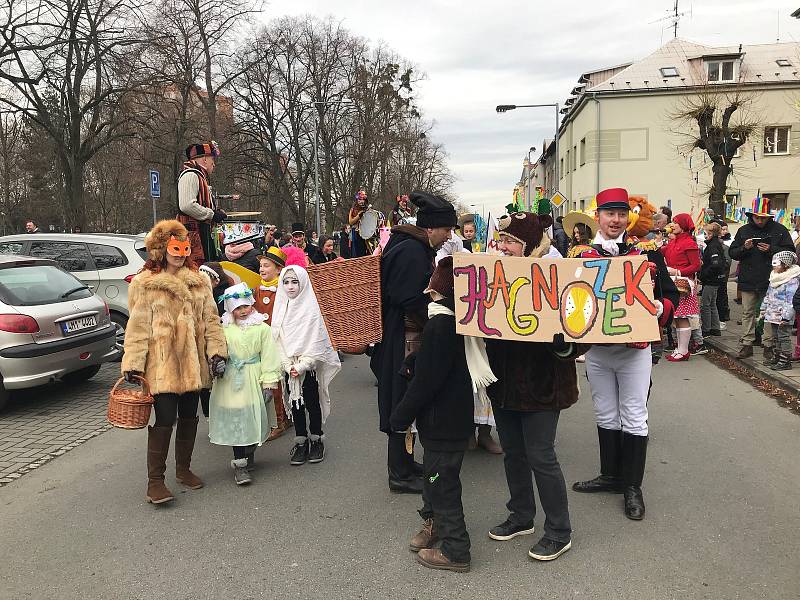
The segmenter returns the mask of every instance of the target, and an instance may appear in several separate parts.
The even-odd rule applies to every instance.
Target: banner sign
[[[646,255],[605,258],[577,259],[540,259],[479,254],[457,253],[454,257],[455,308],[457,333],[470,336],[536,342],[551,342],[555,334],[563,333],[565,340],[589,343],[619,343],[653,341],[661,337],[656,315],[658,306],[653,302],[653,285]]]

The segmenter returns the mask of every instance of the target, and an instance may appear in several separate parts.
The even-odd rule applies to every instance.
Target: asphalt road
[[[503,543],[487,539],[487,528],[505,519],[507,492],[500,457],[469,452],[462,475],[466,518],[472,539],[472,570],[468,575],[431,571],[416,565],[406,543],[419,528],[418,497],[391,495],[386,487],[385,437],[376,430],[375,387],[365,359],[348,357],[333,387],[333,410],[327,426],[327,459],[319,465],[288,466],[289,435],[259,450],[255,484],[239,489],[233,484],[228,449],[207,445],[203,426],[193,464],[208,486],[198,491],[182,491],[168,470],[168,481],[178,499],[161,509],[145,504],[145,433],[109,430],[0,489],[0,599],[276,598],[475,599],[539,597],[558,598],[668,599],[793,598],[800,596],[798,486],[800,479],[800,420],[765,396],[702,359],[658,366],[651,401],[651,444],[644,486],[648,518],[638,523],[624,518],[620,496],[570,494],[574,549],[553,563],[535,563],[526,554],[538,534]],[[580,403],[562,414],[557,445],[567,482],[596,475],[596,437],[585,379]]]

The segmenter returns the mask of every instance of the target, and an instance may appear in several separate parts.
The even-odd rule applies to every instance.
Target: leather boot
[[[460,563],[454,562],[444,556],[440,548],[433,548],[431,549],[421,549],[417,555],[417,562],[426,567],[432,569],[447,570],[457,572],[468,572],[470,569],[470,562]]]
[[[405,433],[393,433],[388,436],[387,456],[389,488],[391,492],[422,494],[422,477],[415,474],[413,456],[407,453],[405,445]]]
[[[491,436],[491,425],[483,425],[478,425],[477,445],[483,448],[491,454],[498,455],[504,453],[501,447]]]
[[[642,520],[645,515],[645,507],[641,487],[646,461],[646,455],[648,440],[648,436],[637,436],[626,433],[622,433],[622,473],[624,484],[624,508],[626,517],[633,520]]]
[[[573,490],[582,493],[593,493],[600,492],[623,493],[623,483],[620,471],[620,466],[622,435],[621,430],[613,430],[597,427],[600,456],[600,475],[592,480],[577,482],[573,484]]]
[[[280,437],[288,430],[290,426],[283,403],[282,396],[282,390],[279,388],[273,391],[273,397],[278,425],[271,432],[266,441],[271,441]]]
[[[199,489],[203,487],[203,481],[190,470],[190,464],[196,437],[198,418],[178,418],[177,422],[175,444],[176,479],[185,486],[191,489]]]
[[[172,427],[150,427],[148,429],[147,457],[148,479],[146,497],[147,503],[160,504],[174,500],[174,496],[164,483],[164,474],[166,470],[166,463],[172,431]]]
[[[433,532],[433,519],[429,518],[424,520],[422,529],[412,538],[409,544],[409,549],[413,552],[418,552],[423,549],[432,548],[438,540],[437,536]]]

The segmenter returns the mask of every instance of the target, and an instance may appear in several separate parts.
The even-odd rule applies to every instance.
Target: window
[[[791,61],[788,59],[784,58],[780,58],[775,61],[778,66],[783,67],[791,67],[792,65]]]
[[[709,82],[716,83],[734,82],[734,78],[735,70],[734,66],[735,60],[726,60],[724,61],[711,61],[707,62],[707,78]]]
[[[660,70],[662,77],[678,77],[679,73],[676,67],[661,67]]]
[[[22,253],[23,242],[6,242],[4,243],[0,243],[0,255],[17,255]]]
[[[575,171],[577,168],[576,164],[577,160],[577,146],[573,146],[572,163],[572,171]]]
[[[100,270],[123,266],[128,264],[127,258],[118,248],[111,246],[88,243],[90,253],[95,263],[96,269]]]
[[[583,166],[586,162],[586,138],[583,138],[580,142],[580,165]]]
[[[765,193],[762,197],[769,199],[769,207],[770,211],[777,210],[785,210],[787,207],[788,193]]]
[[[570,159],[571,151],[567,149],[566,158],[566,165],[567,173],[571,172],[570,171],[571,160]]]
[[[64,269],[71,272],[81,272],[90,270],[94,270],[88,250],[84,243],[52,241],[32,241],[28,255],[39,258],[44,258],[56,261]]]
[[[92,292],[73,276],[51,265],[33,265],[35,266],[16,267],[0,269],[0,299],[7,304],[14,306],[32,306],[62,302],[92,297]]]
[[[562,157],[560,160],[560,174],[559,179],[563,178],[564,176],[564,160]]]
[[[766,127],[764,135],[764,155],[785,155],[789,153],[789,126],[783,126],[779,127]]]

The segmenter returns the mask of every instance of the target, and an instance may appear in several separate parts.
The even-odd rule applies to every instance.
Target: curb
[[[755,352],[753,358],[745,359],[741,359],[737,358],[738,349],[734,350],[725,344],[719,343],[715,338],[705,338],[704,343],[712,348],[716,351],[732,359],[740,366],[755,376],[768,380],[772,383],[786,392],[796,396],[800,396],[800,387],[797,382],[785,376],[780,372],[773,371],[755,360]]]

